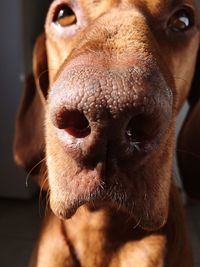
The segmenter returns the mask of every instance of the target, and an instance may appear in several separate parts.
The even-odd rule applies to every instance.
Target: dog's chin
[[[98,186],[95,190],[89,193],[82,195],[75,195],[71,198],[70,193],[65,193],[65,196],[60,200],[52,194],[50,196],[50,205],[52,210],[57,217],[63,220],[70,219],[82,205],[86,205],[90,211],[95,211],[101,209],[112,209],[127,215],[133,223],[133,227],[139,227],[145,230],[150,231],[154,231],[159,229],[165,225],[167,218],[167,214],[166,209],[160,209],[158,214],[154,211],[151,215],[147,209],[141,207],[146,203],[139,203],[136,201],[134,201],[134,196],[129,196],[123,192],[126,192],[117,184],[111,186],[108,188],[103,188],[102,186]]]
[[[95,210],[101,208],[109,207],[111,203],[111,198],[109,202],[108,199],[106,191],[103,187],[99,186],[97,186],[93,191],[89,192],[82,194],[77,194],[72,196],[71,194],[66,192],[63,194],[61,199],[58,199],[58,197],[54,197],[53,191],[50,196],[50,205],[52,210],[55,214],[58,217],[63,220],[70,219],[82,205],[87,205],[88,207],[92,207],[94,211]]]
[[[86,203],[87,202],[81,201],[74,201],[76,200],[70,202],[64,203],[56,201],[55,202],[51,196],[50,201],[50,205],[52,210],[56,216],[62,220],[66,220],[71,218],[76,212],[78,208]]]

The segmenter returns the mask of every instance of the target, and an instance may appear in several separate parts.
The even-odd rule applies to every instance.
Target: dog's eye
[[[54,16],[53,22],[54,20],[54,22],[62,27],[66,27],[74,24],[77,22],[76,16],[72,9],[69,6],[65,5],[63,6],[61,6],[57,11]]]
[[[168,24],[168,28],[173,32],[182,32],[186,31],[191,28],[194,24],[194,19],[191,11],[186,9],[181,9],[173,14],[171,18],[169,20]]]

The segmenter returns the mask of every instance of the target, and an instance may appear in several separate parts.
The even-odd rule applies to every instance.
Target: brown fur
[[[50,190],[50,205],[52,210],[46,218],[29,267],[70,267],[74,266],[97,267],[156,267],[193,267],[184,220],[184,216],[178,193],[172,181],[172,169],[174,149],[174,131],[177,114],[188,95],[192,84],[199,45],[199,20],[194,2],[189,0],[185,1],[107,0],[79,0],[70,2],[79,22],[69,28],[57,28],[52,21],[58,6],[66,1],[56,0],[51,4],[46,20],[45,33],[38,38],[34,52],[34,73],[36,89],[29,91],[27,86],[17,121],[15,145],[15,157],[18,163],[27,169],[33,168],[40,160],[47,166],[48,182],[44,186]],[[194,26],[185,33],[173,33],[166,29],[166,22],[175,10],[179,8],[185,3],[194,11]],[[124,137],[126,128],[132,119],[141,136],[141,130],[149,136],[137,149],[131,150],[129,142]],[[67,116],[72,126],[82,123],[83,114],[89,122],[90,133],[78,139],[70,127],[60,127]],[[42,187],[46,180],[40,175],[39,182]],[[78,111],[81,117],[73,111]],[[182,134],[184,140],[185,130]],[[34,86],[31,78],[31,86]]]

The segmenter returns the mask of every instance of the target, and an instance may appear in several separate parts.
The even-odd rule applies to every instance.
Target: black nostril
[[[145,141],[149,141],[153,138],[155,137],[157,130],[159,126],[151,116],[144,115],[143,113],[132,118],[129,122],[126,129],[126,136],[130,143],[131,142],[137,142],[139,143]]]
[[[83,138],[89,135],[91,131],[91,129],[88,121],[84,114],[79,111],[71,111],[64,109],[58,113],[56,117],[56,126],[60,129],[64,129],[67,133],[76,138]]]

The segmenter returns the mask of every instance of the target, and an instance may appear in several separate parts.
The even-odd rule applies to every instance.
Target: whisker
[[[182,153],[187,155],[190,156],[194,157],[195,158],[200,159],[200,154],[197,154],[186,150],[180,149],[176,149],[176,152]]]
[[[138,219],[133,227],[133,229],[135,229],[140,225],[141,221],[141,217],[138,218],[140,219]]]
[[[46,157],[43,158],[43,159],[38,162],[38,163],[34,165],[30,171],[28,173],[26,177],[26,182],[25,182],[27,189],[28,187],[28,182],[30,177],[32,173],[36,168],[37,167],[41,164],[46,160]]]
[[[47,70],[42,71],[39,75],[37,79],[38,80],[40,80],[44,74],[48,73],[49,71],[49,69],[45,69]]]
[[[49,188],[46,194],[46,202],[44,215],[47,216],[49,209],[50,204],[49,206],[50,203],[50,190]]]
[[[48,69],[43,70],[39,75],[36,80],[38,81],[36,82],[40,81],[40,80],[43,76],[44,75],[48,73],[49,73],[50,70],[54,71],[52,70],[57,70],[52,68],[46,68]]]
[[[39,199],[39,211],[40,215],[42,215],[42,211],[43,201],[43,197],[42,199],[43,195],[43,188],[48,180],[47,173],[47,171],[45,171],[43,178],[44,179],[42,184],[40,188]],[[45,202],[45,207],[46,205],[46,200]]]

